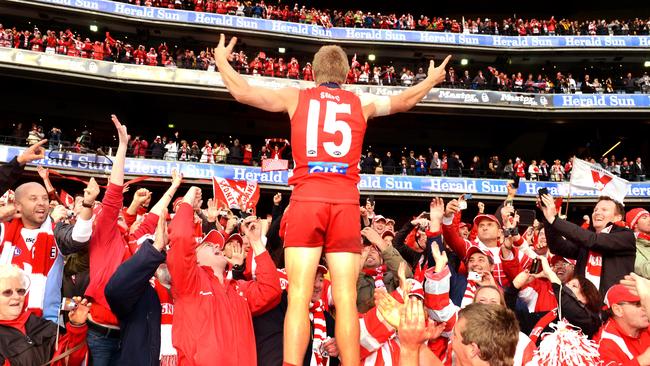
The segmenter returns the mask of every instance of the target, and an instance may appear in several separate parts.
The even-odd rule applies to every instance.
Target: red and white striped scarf
[[[42,317],[46,283],[47,277],[59,254],[53,234],[51,221],[47,218],[39,229],[34,242],[31,248],[26,244],[22,232],[24,227],[21,219],[17,218],[3,224],[2,230],[4,235],[0,240],[0,264],[13,264],[19,267],[26,272],[30,279],[30,291],[27,299],[27,307],[38,316]]]
[[[367,275],[373,277],[375,284],[375,288],[386,288],[385,284],[383,280],[385,274],[387,270],[387,266],[385,264],[374,268],[363,268],[362,271]]]
[[[161,330],[160,353],[160,366],[173,366],[178,365],[178,358],[176,349],[172,346],[172,327],[174,307],[173,300],[169,289],[164,286],[156,279],[152,279],[152,284],[159,297],[161,305]]]
[[[463,296],[461,303],[461,309],[472,303],[473,303],[474,299],[478,286],[476,282],[468,279],[466,289]]]
[[[328,360],[322,356],[320,352],[321,344],[327,340],[327,333],[326,320],[324,312],[323,301],[319,299],[316,303],[311,303],[310,310],[310,319],[313,324],[313,337],[312,348],[313,356],[310,362],[310,366],[325,366]]]
[[[600,285],[602,270],[602,255],[599,253],[590,250],[588,254],[588,258],[586,266],[585,274],[585,278],[594,284],[597,289],[599,289]],[[602,230],[601,233],[610,233],[612,228],[615,225],[610,225]]]

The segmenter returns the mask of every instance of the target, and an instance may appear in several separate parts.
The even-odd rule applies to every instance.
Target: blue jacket
[[[133,256],[119,266],[109,281],[105,289],[105,295],[111,309],[118,319],[120,324],[120,355],[118,361],[118,365],[159,365],[161,326],[161,304],[158,295],[150,282],[160,264],[165,262],[166,254],[154,248],[152,240],[147,239]]]

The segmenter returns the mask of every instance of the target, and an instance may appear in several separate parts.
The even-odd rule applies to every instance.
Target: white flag
[[[607,196],[621,203],[622,203],[627,193],[629,182],[612,174],[603,168],[598,164],[591,164],[583,160],[574,158],[570,182],[572,191],[598,191],[600,196]]]

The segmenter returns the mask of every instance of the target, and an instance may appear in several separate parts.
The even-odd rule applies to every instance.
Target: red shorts
[[[289,207],[283,216],[284,240],[284,247],[324,247],[325,253],[332,252],[342,252],[361,253],[362,249],[360,230],[360,209],[358,204],[337,204],[329,203],[291,200]]]

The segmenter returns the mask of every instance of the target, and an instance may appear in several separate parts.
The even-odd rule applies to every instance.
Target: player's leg
[[[360,253],[338,252],[326,253],[327,261],[331,278],[333,300],[336,310],[335,336],[340,354],[340,358],[343,366],[352,365],[360,364],[360,335],[358,315],[356,303],[357,299],[357,282],[359,271]]]
[[[309,306],[313,291],[315,276],[323,247],[287,247],[285,251],[285,266],[287,273],[289,285],[288,290],[288,305],[285,317],[283,351],[284,362],[293,365],[302,365],[310,336]]]
[[[329,205],[315,202],[300,202],[292,201],[283,217],[286,229],[284,233],[285,255],[285,266],[289,283],[288,290],[288,306],[285,317],[283,351],[284,362],[293,365],[302,365],[310,336],[309,306],[313,291],[314,281],[324,242],[324,234],[329,218]]]
[[[357,307],[357,282],[360,269],[360,255],[362,248],[360,232],[360,211],[358,205],[351,205],[341,204],[333,206],[326,234],[326,242],[325,246],[326,256],[331,278],[333,299],[336,310],[335,336],[340,353],[340,358],[344,366],[360,364],[360,334]]]

